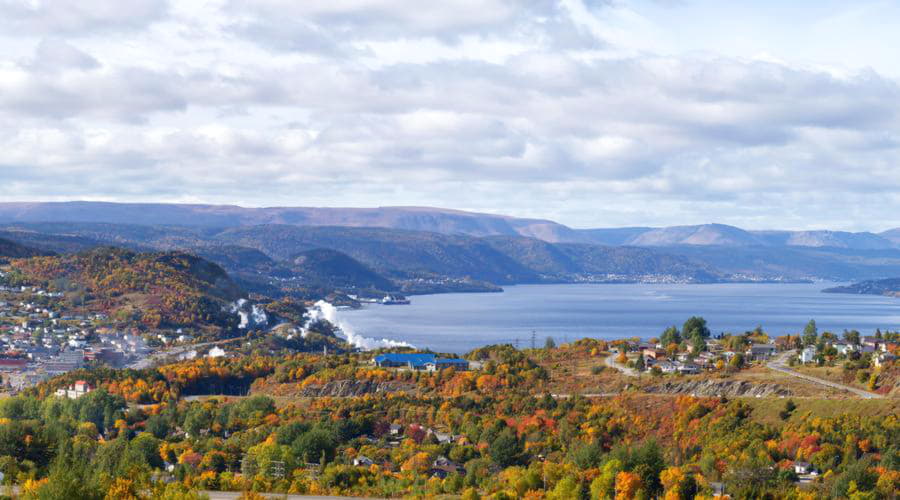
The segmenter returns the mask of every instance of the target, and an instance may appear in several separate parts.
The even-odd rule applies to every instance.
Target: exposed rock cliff
[[[740,396],[753,397],[765,397],[792,396],[792,391],[778,384],[756,384],[745,381],[694,380],[696,381],[670,382],[646,388],[645,392],[671,394],[689,394],[699,396],[718,396],[736,397]]]
[[[354,397],[369,394],[390,393],[404,391],[410,392],[415,391],[415,385],[396,382],[382,382],[351,380],[341,380],[327,383],[323,385],[311,385],[303,389],[301,396],[306,397]]]

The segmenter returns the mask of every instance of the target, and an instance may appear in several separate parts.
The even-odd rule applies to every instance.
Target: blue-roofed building
[[[406,368],[416,370],[427,370],[432,371],[452,367],[458,370],[468,370],[468,361],[462,359],[450,358],[439,358],[433,354],[421,353],[386,353],[374,357],[372,361],[376,366],[381,367]]]

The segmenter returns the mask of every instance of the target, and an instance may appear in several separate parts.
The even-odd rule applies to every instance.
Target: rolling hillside
[[[46,255],[47,253],[4,238],[0,238],[0,258],[24,258],[42,255]]]
[[[896,297],[900,297],[900,278],[891,278],[889,279],[864,281],[850,285],[835,287],[824,290],[827,293],[841,293],[891,296]]]
[[[346,254],[332,249],[318,248],[298,253],[290,259],[290,269],[304,282],[314,286],[327,287],[342,289],[360,288],[387,291],[397,288],[394,283]]]
[[[224,305],[244,296],[244,292],[234,283],[220,266],[190,254],[178,252],[139,253],[117,248],[98,248],[87,252],[58,256],[35,257],[15,260],[12,264],[28,282],[40,284],[52,291],[61,291],[84,300],[89,310],[107,313],[111,318],[136,320],[150,328],[188,326],[220,330],[231,328],[236,324],[236,316],[223,312]]]

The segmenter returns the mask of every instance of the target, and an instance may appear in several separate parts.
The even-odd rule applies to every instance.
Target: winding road
[[[785,374],[800,378],[807,381],[834,388],[847,391],[866,399],[880,399],[885,396],[827,380],[800,373],[790,369],[786,364],[791,355],[795,355],[794,351],[785,351],[777,356],[767,363],[768,368]]]
[[[603,359],[606,366],[617,370],[623,373],[624,375],[632,377],[637,377],[640,375],[633,369],[625,366],[615,361],[615,356],[611,354]]]

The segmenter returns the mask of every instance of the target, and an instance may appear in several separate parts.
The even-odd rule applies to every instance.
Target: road
[[[377,500],[375,499],[368,499],[357,497],[329,496],[302,495],[288,494],[279,494],[265,493],[261,495],[268,499],[277,500]],[[240,496],[242,492],[204,491],[199,492],[209,496],[210,500],[237,500]]]
[[[624,374],[624,375],[632,377],[637,377],[640,375],[633,369],[625,366],[615,361],[615,356],[611,354],[604,359],[605,366],[618,370]]]
[[[384,500],[374,498],[335,496],[313,495],[279,494],[274,493],[260,493],[264,498],[274,500]],[[242,492],[234,492],[212,491],[207,490],[198,492],[208,496],[210,500],[236,500],[241,496]],[[20,495],[20,487],[16,485],[13,486],[5,486],[0,488],[0,492],[14,496]]]
[[[168,357],[176,356],[189,351],[199,349],[205,347],[227,343],[242,340],[242,337],[237,337],[195,344],[187,344],[156,351],[145,357],[127,366],[127,368],[136,369],[136,370],[150,368],[154,366],[159,362]]]
[[[790,356],[795,355],[794,351],[787,351],[778,355],[767,364],[768,368],[785,374],[800,378],[807,381],[834,388],[847,391],[866,399],[879,399],[884,397],[875,393],[823,379],[804,374],[799,373],[788,368],[787,364],[787,360]]]

